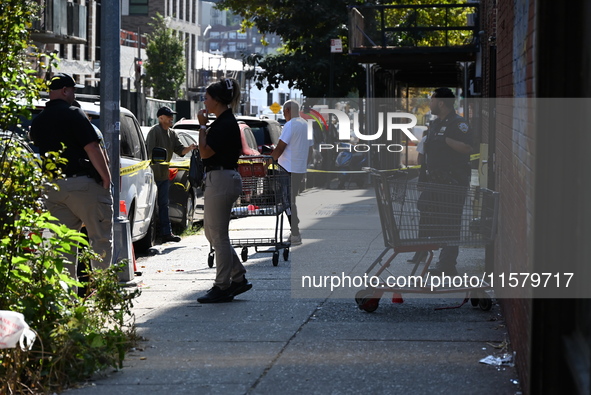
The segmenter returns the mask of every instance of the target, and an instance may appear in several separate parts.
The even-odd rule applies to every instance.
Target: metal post
[[[120,0],[102,0],[101,7],[101,69],[100,92],[101,129],[107,142],[110,161],[110,170],[114,186],[113,191],[114,213],[114,228],[119,226],[119,208],[120,190],[119,179],[120,159],[119,155],[120,151],[120,84]],[[113,263],[118,256],[113,254]]]
[[[374,87],[372,75],[372,70],[373,64],[364,64],[366,75],[366,92],[365,115],[365,123],[366,125],[365,134],[370,134],[375,132],[373,125],[373,116],[375,115],[373,111]],[[368,167],[373,166],[370,153],[368,151]]]

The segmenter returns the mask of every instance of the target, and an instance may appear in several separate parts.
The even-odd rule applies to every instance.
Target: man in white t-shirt
[[[284,126],[277,146],[271,155],[284,168],[290,173],[291,183],[291,208],[288,212],[288,218],[291,228],[291,233],[288,241],[293,245],[297,245],[301,244],[301,237],[299,227],[299,219],[297,215],[296,198],[302,181],[306,173],[307,169],[308,156],[311,155],[313,140],[308,138],[307,133],[307,122],[299,116],[299,104],[293,100],[289,100],[283,104],[283,113],[287,122]]]

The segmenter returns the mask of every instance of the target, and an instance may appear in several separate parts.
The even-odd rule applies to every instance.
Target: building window
[[[129,15],[148,15],[148,4],[149,0],[129,0]]]
[[[196,35],[192,34],[191,37],[190,43],[191,47],[190,51],[191,57],[191,69],[196,69],[196,61],[195,57],[196,51]]]
[[[267,106],[269,106],[273,104],[273,92],[268,92],[267,95]]]

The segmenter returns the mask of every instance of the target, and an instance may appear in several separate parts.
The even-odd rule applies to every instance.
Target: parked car
[[[257,145],[255,137],[250,127],[246,123],[238,121],[241,130],[242,148],[242,155],[260,155]],[[187,131],[197,142],[199,133],[200,125],[198,119],[187,119],[183,118],[174,124],[173,129]],[[214,118],[209,118],[208,125],[216,119]]]
[[[148,249],[155,244],[156,230],[156,187],[152,170],[149,164],[149,159],[144,139],[138,122],[134,115],[127,109],[120,106],[120,175],[119,179],[120,191],[120,199],[126,202],[127,216],[130,222],[131,236],[136,251],[140,252]],[[98,128],[100,124],[100,106],[95,103],[79,101],[81,108],[89,117],[92,123]],[[40,100],[35,103],[35,107],[32,111],[33,118],[42,111],[47,100]],[[22,125],[23,130],[28,130],[31,120],[23,120]],[[115,209],[119,208],[119,203],[115,203]],[[105,141],[108,149],[109,141]]]
[[[202,185],[197,185],[191,182],[189,177],[190,161],[191,163],[190,155],[193,155],[198,162],[202,161],[197,148],[183,158],[174,153],[171,162],[170,171],[175,172],[174,181],[171,183],[169,195],[169,215],[170,219],[173,224],[178,224],[183,230],[193,225],[195,221],[203,220],[203,214],[204,206]],[[182,143],[186,146],[193,144],[198,144],[197,139],[185,132],[177,131],[179,137]]]
[[[204,207],[202,186],[190,181],[189,173],[192,154],[197,162],[202,162],[198,150],[194,150],[189,154],[182,157],[173,152],[169,169],[169,175],[171,182],[169,192],[169,217],[172,225],[176,225],[183,231],[198,221],[203,220],[203,213]],[[188,146],[192,144],[198,144],[198,135],[192,135],[182,130],[175,130],[184,146]],[[145,139],[151,127],[145,126],[141,128]]]
[[[282,127],[278,121],[272,119],[252,117],[250,116],[237,116],[237,121],[246,123],[249,126],[253,133],[257,143],[257,150],[263,154],[270,154],[274,149],[277,146]]]

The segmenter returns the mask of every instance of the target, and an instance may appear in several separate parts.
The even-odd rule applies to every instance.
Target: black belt
[[[236,170],[236,168],[234,167],[227,167],[219,165],[215,166],[215,165],[213,166],[205,166],[205,171],[208,172],[216,170]]]
[[[66,175],[66,178],[73,178],[85,176],[88,177],[92,177],[86,172],[79,172],[74,174]]]

